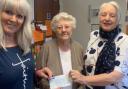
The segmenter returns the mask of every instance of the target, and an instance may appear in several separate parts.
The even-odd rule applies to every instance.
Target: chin
[[[62,38],[63,41],[67,41],[71,39],[68,38]]]
[[[112,28],[102,28],[103,30],[108,32],[112,30]]]

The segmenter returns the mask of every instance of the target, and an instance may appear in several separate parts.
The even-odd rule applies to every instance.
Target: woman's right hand
[[[50,79],[51,78],[53,74],[51,70],[47,67],[44,67],[44,68],[37,70],[36,71],[37,76],[42,77],[48,79]]]

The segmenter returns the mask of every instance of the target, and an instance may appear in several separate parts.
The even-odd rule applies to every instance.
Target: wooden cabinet
[[[54,15],[58,13],[60,8],[59,4],[59,0],[34,0],[34,21],[39,22],[43,22],[44,25],[45,21],[46,20],[51,20]]]
[[[35,29],[36,28],[33,32],[34,44],[33,42],[32,48],[32,52],[35,60],[39,58],[38,57],[41,47],[45,41],[46,38],[51,37],[52,37],[52,33],[51,26],[50,27],[51,20],[55,14],[56,15],[59,11],[60,7],[59,4],[59,0],[34,0],[34,21],[33,21],[35,25]],[[47,30],[45,31],[41,31],[39,27],[38,29],[36,25],[38,24],[42,24],[46,26],[47,28]]]

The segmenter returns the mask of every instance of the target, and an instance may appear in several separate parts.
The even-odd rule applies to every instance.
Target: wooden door
[[[54,15],[58,13],[60,8],[59,4],[59,0],[34,0],[34,19],[35,21],[45,23],[45,20],[51,20]]]

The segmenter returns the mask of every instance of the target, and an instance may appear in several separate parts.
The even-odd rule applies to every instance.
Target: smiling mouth
[[[16,23],[12,23],[8,22],[7,25],[9,25],[16,26],[17,24]]]
[[[7,24],[5,25],[8,29],[15,30],[17,27],[17,25],[11,24]]]
[[[68,34],[62,34],[62,36],[68,36]]]
[[[112,24],[110,23],[104,23],[104,25],[108,25],[107,26]]]
[[[17,26],[12,24],[8,24],[6,25],[10,28],[13,28]]]

